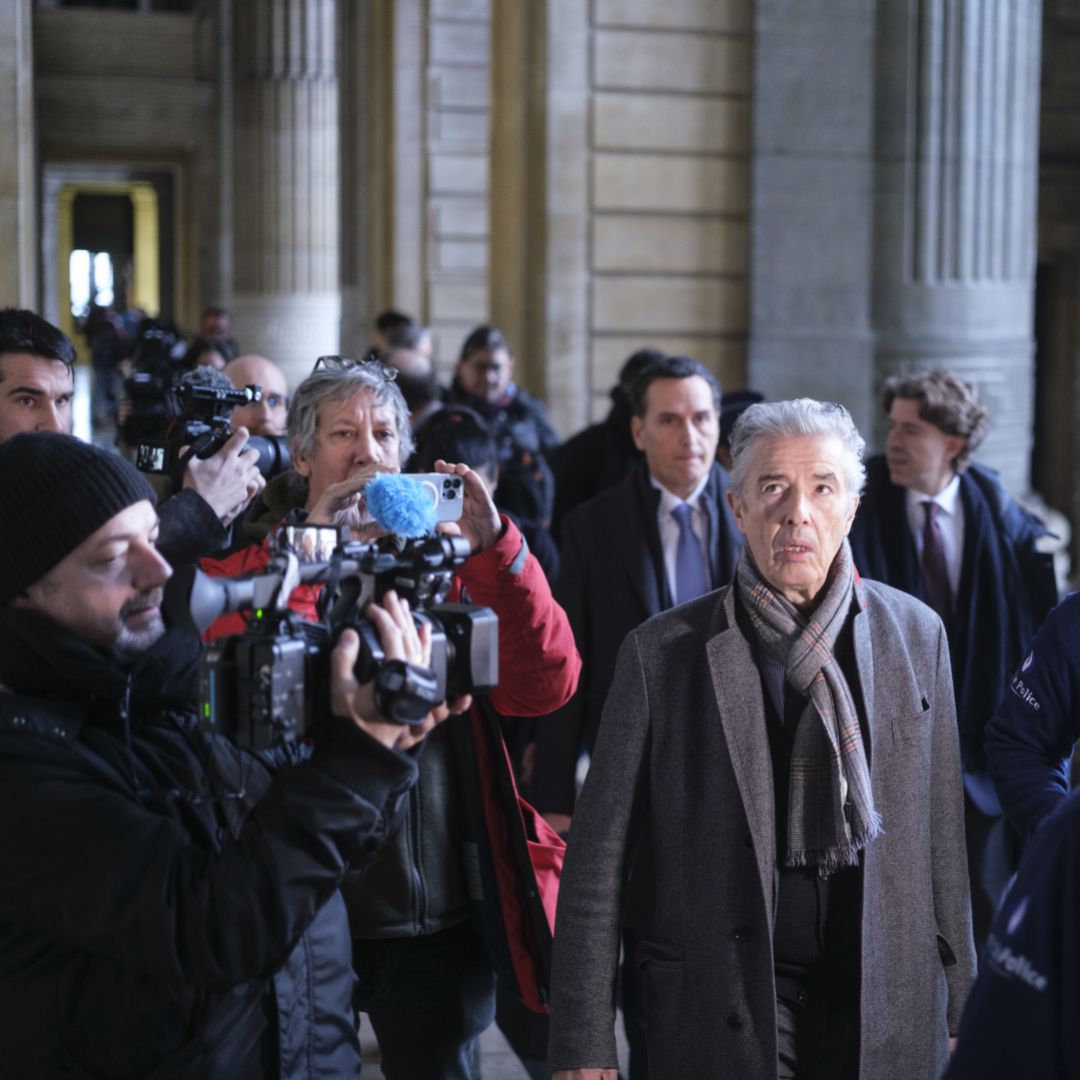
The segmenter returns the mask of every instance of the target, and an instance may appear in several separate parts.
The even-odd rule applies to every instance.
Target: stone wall
[[[589,118],[591,163],[589,244],[591,279],[589,383],[594,417],[606,410],[606,396],[624,359],[641,344],[655,342],[668,351],[693,355],[718,372],[725,386],[739,386],[743,379],[746,324],[750,58],[750,0],[679,0],[658,4],[643,0],[595,0],[592,17]]]
[[[444,374],[449,371],[470,328],[489,319],[488,267],[490,76],[490,0],[429,0],[426,34],[425,123],[426,175],[424,273],[426,300],[424,315],[432,330],[437,365]]]

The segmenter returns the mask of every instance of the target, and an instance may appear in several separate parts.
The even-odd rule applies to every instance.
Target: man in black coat
[[[355,1076],[360,1063],[353,1011],[349,929],[339,886],[347,870],[368,865],[391,833],[417,776],[417,762],[402,752],[434,725],[433,716],[414,730],[384,722],[375,709],[371,684],[357,685],[353,672],[360,642],[350,630],[333,654],[330,715],[313,751],[256,755],[198,729],[195,701],[198,639],[164,628],[159,604],[171,568],[154,546],[159,526],[150,485],[123,459],[58,433],[20,434],[0,445],[0,481],[7,509],[0,521],[0,998],[0,1057],[5,1075],[22,1077],[91,1076],[218,1080]],[[406,609],[388,595],[385,609],[370,609],[388,656],[423,664],[426,656]]]
[[[850,538],[858,572],[913,594],[935,608],[946,626],[953,670],[966,797],[966,833],[976,942],[985,940],[993,914],[1015,865],[1015,847],[987,772],[983,741],[985,728],[1035,632],[1058,598],[1050,555],[1039,551],[1036,543],[1047,530],[1008,496],[996,472],[969,462],[986,431],[986,412],[973,388],[949,372],[933,371],[888,379],[881,399],[890,422],[885,455],[869,461],[867,483]]]
[[[591,751],[623,638],[649,617],[729,582],[743,543],[727,503],[727,475],[715,460],[719,426],[720,388],[712,374],[698,362],[685,357],[668,357],[645,367],[630,389],[632,436],[645,461],[621,483],[581,505],[566,518],[563,532],[562,565],[555,593],[569,617],[583,665],[577,695],[548,723],[539,725],[531,799],[554,826],[565,832],[573,808],[576,764],[582,745]],[[644,1077],[643,1035],[634,972],[624,967],[623,1003],[633,1060],[632,1076]],[[696,560],[698,574],[689,586],[684,578]],[[632,949],[633,928],[627,928],[627,949]],[[686,513],[686,529],[677,518]]]

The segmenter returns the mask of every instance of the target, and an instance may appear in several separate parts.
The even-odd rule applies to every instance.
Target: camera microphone
[[[182,374],[177,383],[177,391],[182,401],[185,387],[204,387],[231,393],[235,391],[233,384],[221,371],[209,365],[200,365]],[[218,415],[227,419],[233,412],[235,405],[227,400],[222,400],[218,407]]]

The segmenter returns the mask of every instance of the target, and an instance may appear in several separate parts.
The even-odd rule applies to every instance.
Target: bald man
[[[224,367],[224,373],[237,389],[253,384],[262,388],[262,401],[236,408],[232,415],[232,427],[245,426],[251,434],[263,436],[282,436],[286,434],[288,401],[287,379],[281,369],[269,359],[255,354],[246,354],[231,361]]]

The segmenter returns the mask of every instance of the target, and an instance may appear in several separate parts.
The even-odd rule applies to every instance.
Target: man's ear
[[[635,414],[631,419],[631,434],[636,447],[643,452],[645,448],[643,436],[643,431],[644,425],[642,419]]]
[[[852,504],[846,524],[845,531],[845,535],[848,535],[852,526],[854,518],[861,500],[859,496],[855,496],[852,500]]]
[[[291,455],[292,461],[292,468],[301,476],[305,478],[309,478],[311,473],[311,467],[306,455],[300,451],[298,447],[293,446]]]
[[[727,502],[732,513],[739,531],[746,536],[746,529],[744,523],[741,507],[738,497],[733,490],[729,488],[726,493]]]
[[[955,435],[951,435],[947,437],[946,450],[946,460],[951,467],[955,470],[955,458],[962,452],[966,445],[967,440],[965,436]]]

